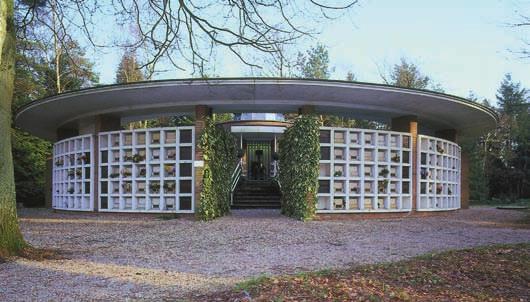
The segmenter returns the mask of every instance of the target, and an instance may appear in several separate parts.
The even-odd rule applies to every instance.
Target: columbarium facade
[[[428,91],[406,89],[381,85],[335,81],[271,79],[226,79],[204,80],[175,80],[106,86],[67,93],[32,102],[17,112],[16,122],[19,127],[38,136],[54,141],[49,198],[54,209],[69,211],[172,213],[194,213],[199,199],[204,162],[198,142],[207,116],[215,112],[235,113],[235,120],[220,125],[230,130],[241,150],[237,176],[259,186],[276,176],[277,170],[278,139],[290,124],[284,120],[284,113],[315,114],[328,114],[386,122],[389,130],[325,127],[320,128],[320,154],[317,214],[403,213],[446,211],[468,207],[467,158],[458,144],[495,126],[497,117],[489,108],[456,97]],[[184,114],[194,116],[194,125],[188,126],[123,130],[124,126],[131,121]]]

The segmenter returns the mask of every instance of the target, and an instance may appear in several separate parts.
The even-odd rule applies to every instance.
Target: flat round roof
[[[83,118],[103,114],[111,114],[121,118],[136,119],[148,118],[165,115],[194,114],[194,105],[208,105],[216,112],[229,112],[233,113],[248,112],[297,112],[302,105],[313,105],[316,113],[383,121],[388,121],[392,118],[407,115],[417,115],[421,127],[426,127],[431,130],[456,129],[464,135],[476,135],[496,126],[497,116],[492,109],[459,97],[430,91],[402,88],[386,85],[356,82],[328,80],[262,78],[216,78],[214,79],[186,79],[139,82],[127,84],[100,86],[61,94],[34,101],[19,109],[14,120],[17,126],[39,137],[55,140],[58,127],[74,123]]]

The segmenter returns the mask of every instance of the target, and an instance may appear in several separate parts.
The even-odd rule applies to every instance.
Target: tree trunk
[[[14,9],[13,0],[2,0],[0,3],[0,256],[6,256],[15,254],[25,246],[24,240],[20,231],[17,218],[13,163],[11,149],[11,104],[13,95],[15,68],[15,39],[14,16]]]

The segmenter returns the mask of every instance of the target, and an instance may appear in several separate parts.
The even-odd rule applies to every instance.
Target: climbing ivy
[[[231,175],[235,167],[236,159],[236,147],[234,137],[226,130],[223,127],[217,126],[214,119],[207,119],[205,128],[200,138],[199,146],[203,153],[204,163],[204,170],[200,200],[197,213],[200,220],[211,220],[224,215],[230,211],[230,195]]]
[[[313,116],[301,116],[296,119],[293,125],[286,130],[279,141],[280,158],[279,165],[279,178],[281,186],[282,196],[282,213],[288,216],[303,220],[308,220],[314,217],[316,209],[320,153],[319,136],[319,130],[320,124],[317,118]]]

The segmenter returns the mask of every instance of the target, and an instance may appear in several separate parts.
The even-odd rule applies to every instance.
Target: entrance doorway
[[[246,152],[247,175],[249,180],[265,180],[269,179],[269,174],[271,159],[271,141],[259,141],[251,140],[247,141]]]

